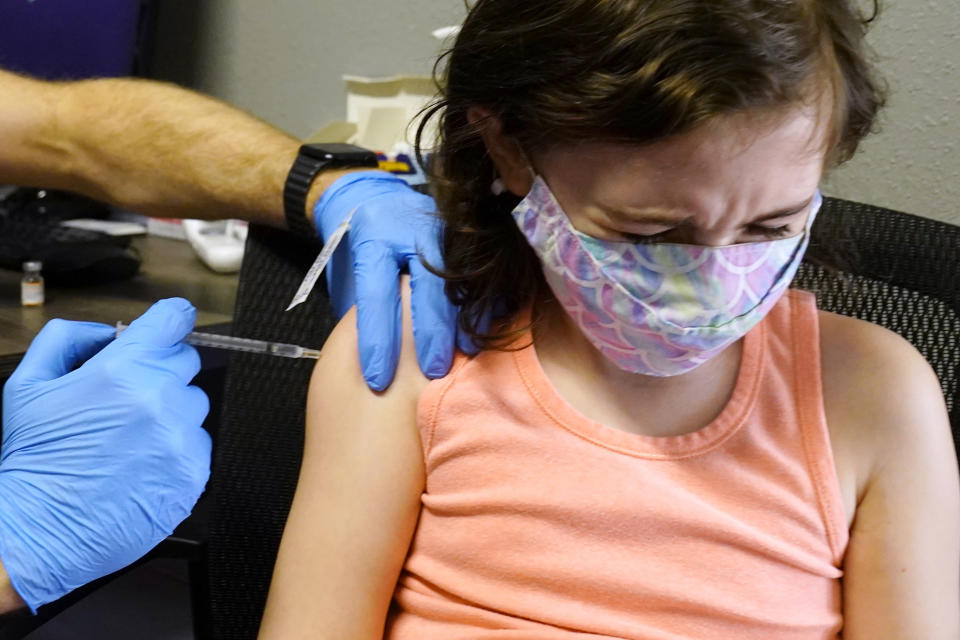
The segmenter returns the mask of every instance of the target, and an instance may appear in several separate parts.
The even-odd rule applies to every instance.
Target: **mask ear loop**
[[[816,192],[812,203],[805,230],[808,234],[810,233],[814,222],[823,205],[823,195],[819,188],[818,188]]]
[[[499,196],[507,192],[508,190],[505,184],[499,176],[498,174],[491,184],[490,188],[491,192],[494,196]],[[527,169],[529,171],[532,181],[535,182],[538,176],[526,151],[517,143],[520,152],[525,160]]]

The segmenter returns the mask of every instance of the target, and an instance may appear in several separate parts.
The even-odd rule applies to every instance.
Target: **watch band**
[[[313,240],[317,239],[316,229],[306,208],[306,199],[311,185],[318,173],[327,168],[366,167],[376,168],[378,164],[377,156],[372,151],[351,145],[336,143],[327,144],[306,144],[301,146],[296,159],[286,179],[283,193],[285,217],[289,230],[297,235]]]
[[[313,240],[317,239],[316,229],[310,220],[306,211],[306,199],[311,184],[318,173],[331,164],[329,160],[323,160],[304,155],[300,153],[297,157],[286,179],[283,195],[285,216],[288,228],[293,234]]]

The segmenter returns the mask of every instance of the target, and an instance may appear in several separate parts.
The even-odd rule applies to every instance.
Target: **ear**
[[[503,127],[500,118],[484,107],[470,107],[467,112],[467,119],[470,124],[478,127],[487,150],[505,187],[515,195],[522,198],[528,194],[533,184],[533,174],[528,160],[516,139],[503,134]]]

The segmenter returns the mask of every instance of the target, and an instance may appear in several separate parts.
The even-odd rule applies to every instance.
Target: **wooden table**
[[[129,323],[158,299],[179,296],[190,300],[197,308],[197,326],[227,323],[231,320],[237,292],[237,275],[216,274],[203,265],[186,242],[151,236],[135,238],[133,245],[140,253],[142,262],[140,274],[131,279],[92,287],[62,288],[46,287],[46,303],[41,307],[22,307],[20,303],[20,273],[0,269],[0,370],[12,371],[32,339],[48,320],[56,317],[114,324],[119,320]]]

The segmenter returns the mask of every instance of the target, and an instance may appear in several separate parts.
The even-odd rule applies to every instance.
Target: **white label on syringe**
[[[305,301],[315,286],[318,279],[348,230],[353,216],[359,207],[352,209],[326,242],[318,257],[308,271],[292,301],[285,311],[289,311]]]

